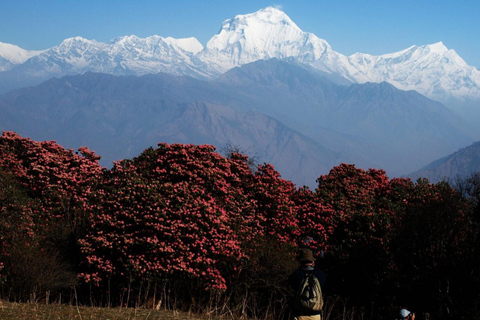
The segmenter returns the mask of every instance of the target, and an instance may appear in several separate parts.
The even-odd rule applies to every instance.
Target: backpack
[[[310,273],[306,273],[297,290],[295,294],[295,299],[294,301],[296,309],[308,312],[313,311],[318,311],[322,310],[324,302],[320,282],[319,284],[318,278],[314,275],[314,271]]]

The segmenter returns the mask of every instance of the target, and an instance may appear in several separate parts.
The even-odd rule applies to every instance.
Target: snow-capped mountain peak
[[[441,54],[447,52],[449,49],[444,45],[442,41],[436,43],[424,46],[427,49],[432,52],[436,52]]]
[[[161,72],[205,78],[211,78],[219,75],[234,67],[264,59],[291,59],[320,70],[338,75],[357,83],[374,82],[388,82],[398,88],[406,90],[415,90],[433,99],[444,102],[450,99],[480,99],[480,71],[469,65],[453,50],[448,48],[441,42],[420,46],[413,46],[397,52],[375,56],[369,54],[357,53],[347,57],[333,50],[329,44],[312,33],[302,31],[283,11],[273,7],[267,7],[256,12],[236,16],[223,22],[220,32],[212,37],[204,48],[196,38],[177,39],[155,35],[145,38],[140,38],[134,35],[116,38],[107,43],[76,37],[65,39],[60,45],[41,52],[28,51],[12,45],[0,43],[0,72],[19,67],[28,77],[36,74],[41,80],[51,76],[82,73],[88,71],[108,73],[121,75],[126,74],[140,75]]]
[[[192,37],[183,39],[177,39],[169,37],[166,38],[156,35],[145,38],[140,38],[134,35],[127,36],[116,38],[110,41],[109,48],[116,53],[123,51],[126,52],[135,52],[141,56],[151,56],[160,58],[161,48],[167,49],[192,55],[197,53],[203,49],[203,47],[197,39]],[[165,55],[163,55],[164,59]]]
[[[465,61],[453,50],[447,48],[441,41],[433,44],[418,46],[413,46],[398,52],[376,56],[359,53],[354,54],[348,57],[348,61],[355,70],[348,77],[358,83],[386,81],[403,90],[415,90],[435,100],[444,101],[468,96],[474,99],[480,98],[480,72],[473,67],[467,65]]]
[[[205,62],[221,73],[240,65],[263,59],[276,58],[280,59],[291,58],[299,62],[307,64],[323,71],[338,74],[354,82],[362,83],[369,82],[388,82],[402,90],[415,90],[435,100],[444,101],[461,98],[480,99],[480,72],[467,64],[454,50],[449,49],[441,42],[420,46],[413,46],[398,52],[376,56],[359,53],[347,57],[333,50],[327,42],[313,34],[303,31],[282,11],[271,6],[251,14],[239,15],[231,19],[225,20],[219,33],[210,39],[204,50],[199,53],[199,57]]]
[[[0,72],[8,70],[15,66],[24,62],[30,58],[37,55],[41,53],[42,51],[25,50],[15,45],[0,42]]]
[[[24,62],[30,58],[42,52],[42,51],[25,50],[15,45],[0,42],[0,57],[4,58],[15,64],[23,63]]]
[[[185,38],[178,39],[170,37],[165,38],[166,42],[171,44],[184,50],[193,54],[197,54],[199,52],[203,50],[203,46],[197,39],[193,37]]]
[[[216,65],[219,72],[224,72],[236,66],[262,59],[278,58],[282,59],[292,57],[302,62],[312,62],[331,49],[327,42],[308,32],[304,32],[282,11],[273,7],[268,7],[251,14],[240,15],[224,21],[220,32],[209,40],[204,50],[199,54],[202,59],[212,62]]]
[[[237,15],[232,19],[228,19],[223,22],[222,26],[222,30],[236,30],[238,29],[243,30],[247,27],[253,27],[253,29],[259,29],[256,27],[264,27],[267,25],[271,25],[276,28],[277,26],[281,25],[290,27],[294,29],[298,32],[302,32],[298,26],[282,11],[276,8],[272,7],[267,7],[256,12],[244,15]]]
[[[192,37],[184,39],[164,38],[156,35],[145,38],[141,38],[131,35],[116,38],[107,43],[86,39],[78,36],[66,39],[59,45],[46,50],[37,56],[29,64],[31,68],[45,69],[53,75],[58,76],[65,74],[74,74],[83,73],[88,71],[121,75],[131,74],[140,75],[151,73],[166,72],[182,74],[202,75],[204,71],[196,69],[196,62],[192,61],[193,56],[204,48],[198,40]],[[30,71],[43,75],[41,70]]]
[[[86,54],[91,53],[98,51],[104,44],[101,43],[94,40],[89,40],[79,36],[65,39],[61,44],[57,46],[50,49],[54,51],[58,54],[62,55],[66,54],[67,55],[75,54],[79,56]]]

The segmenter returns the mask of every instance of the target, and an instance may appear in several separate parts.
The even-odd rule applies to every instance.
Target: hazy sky
[[[196,37],[203,45],[220,30],[222,22],[239,14],[251,13],[268,6],[275,6],[282,10],[304,31],[311,32],[328,42],[334,50],[345,55],[361,52],[376,55],[396,52],[411,46],[430,44],[442,41],[450,49],[454,49],[467,63],[480,69],[480,0],[303,0],[278,1],[246,0],[168,0],[162,1],[142,0],[3,0],[0,6],[0,42],[14,44],[29,50],[45,49],[58,45],[66,38],[77,36],[104,42],[120,36],[133,35],[144,37],[155,35],[178,38]]]

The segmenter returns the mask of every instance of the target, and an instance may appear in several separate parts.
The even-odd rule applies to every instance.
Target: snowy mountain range
[[[211,144],[220,148],[230,143],[250,151],[263,161],[274,164],[284,177],[300,185],[314,186],[314,180],[341,162],[353,163],[362,168],[382,168],[393,176],[407,175],[448,154],[480,140],[480,72],[442,43],[411,47],[399,52],[377,56],[359,53],[348,56],[335,52],[326,41],[300,29],[283,11],[269,7],[251,14],[241,15],[224,21],[220,32],[209,40],[205,47],[195,38],[176,39],[157,36],[141,38],[132,35],[116,38],[107,43],[77,37],[66,39],[59,45],[42,51],[28,51],[11,44],[0,44],[0,130],[12,130],[36,140],[56,140],[66,147],[73,149],[85,145],[100,154],[106,166],[112,161],[137,156],[145,147],[154,146],[157,142]]]
[[[354,83],[387,82],[402,90],[415,90],[432,99],[452,105],[459,101],[480,101],[480,71],[466,63],[454,50],[446,48],[442,42],[420,46],[413,46],[399,52],[376,56],[360,53],[346,56],[333,50],[327,42],[311,33],[302,31],[283,11],[272,7],[267,7],[254,13],[242,15],[224,21],[220,32],[209,40],[204,48],[196,38],[177,39],[154,36],[143,38],[127,36],[114,39],[108,43],[103,43],[78,37],[66,39],[58,46],[42,51],[28,51],[9,44],[0,43],[0,93],[28,85],[38,84],[52,77],[79,74],[89,71],[118,75],[140,75],[162,72],[178,75],[185,75],[203,79],[212,79],[235,67],[259,60],[275,58],[293,60],[310,66],[319,70],[340,76]]]

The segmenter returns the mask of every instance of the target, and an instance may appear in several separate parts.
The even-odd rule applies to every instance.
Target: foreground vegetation
[[[15,303],[0,301],[0,318],[3,320],[43,320],[48,319],[52,320],[59,319],[64,320],[68,319],[89,320],[160,320],[205,320],[209,319],[213,320],[217,319],[204,315],[196,315],[186,312],[159,310],[140,308],[107,308],[76,306],[56,304],[28,303]]]
[[[264,164],[252,169],[248,157],[232,150],[224,158],[211,146],[159,144],[158,148],[149,148],[136,158],[117,162],[112,169],[100,168],[98,155],[84,147],[75,152],[52,142],[36,142],[7,131],[0,138],[0,296],[6,301],[72,305],[107,306],[114,310],[142,310],[144,306],[157,305],[166,310],[181,310],[236,319],[280,319],[288,317],[291,291],[285,280],[296,267],[295,252],[300,247],[309,247],[316,253],[320,267],[325,270],[328,279],[324,291],[329,301],[323,319],[391,319],[400,306],[432,315],[431,319],[477,319],[479,315],[480,288],[479,213],[477,179],[457,181],[456,189],[446,182],[431,184],[427,180],[389,179],[383,170],[371,169],[366,171],[344,163],[319,178],[316,190],[296,186],[279,175],[270,164]]]
[[[256,320],[264,318],[250,318],[244,315],[237,315],[231,310],[221,309],[214,309],[200,313],[194,313],[190,311],[168,310],[160,308],[149,308],[141,307],[137,308],[80,306],[76,305],[51,303],[51,304],[29,302],[25,303],[9,302],[0,300],[0,319],[5,320],[29,320],[60,319],[64,320],[68,319],[111,320],[145,320],[149,319],[168,320],[241,320],[251,319]],[[322,319],[326,320],[365,319],[377,319],[377,315],[372,314],[364,308],[355,308],[340,300],[329,297],[326,300],[326,304],[322,314]],[[269,319],[279,319],[270,316]]]

